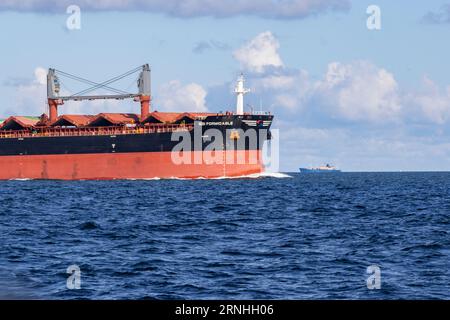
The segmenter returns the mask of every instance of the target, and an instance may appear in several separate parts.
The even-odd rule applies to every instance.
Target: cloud
[[[436,84],[432,80],[425,78],[421,87],[414,89],[403,89],[392,72],[369,61],[330,62],[325,73],[321,76],[312,78],[307,70],[290,68],[284,64],[279,52],[280,44],[278,40],[269,30],[256,36],[234,52],[234,58],[246,72],[247,86],[251,88],[253,94],[246,97],[246,104],[248,108],[258,109],[259,104],[263,104],[266,109],[286,117],[297,115],[302,119],[303,123],[311,126],[318,125],[337,126],[346,125],[362,125],[366,124],[382,126],[395,125],[408,123],[418,125],[434,124],[439,125],[450,123],[450,86],[443,88]],[[230,92],[229,85],[222,87],[223,93],[222,98]],[[217,97],[208,97],[208,101],[220,101]],[[218,89],[216,88],[211,94],[218,96]]]
[[[34,71],[34,77],[32,78],[23,78],[11,77],[5,80],[3,83],[4,86],[17,87],[30,86],[34,84],[46,84],[46,72],[47,72],[44,68],[40,67],[37,67]]]
[[[13,115],[40,115],[46,111],[46,70],[40,66],[34,69],[34,78],[30,79],[20,79],[17,81],[9,81],[11,86],[14,86],[16,91],[14,105],[6,108],[2,113],[3,118]]]
[[[233,55],[236,60],[241,64],[241,68],[248,71],[261,73],[268,67],[282,67],[283,63],[278,53],[280,45],[278,41],[270,31],[261,33],[238,49],[234,51]]]
[[[315,84],[313,94],[327,106],[327,111],[334,113],[335,116],[341,117],[347,120],[358,121],[385,121],[394,119],[398,117],[402,111],[398,89],[398,85],[393,74],[366,61],[357,61],[352,63],[344,64],[337,62],[329,63],[327,71],[323,79]]]
[[[196,43],[192,51],[197,54],[200,54],[208,50],[212,50],[212,49],[224,51],[230,49],[230,46],[227,44],[219,41],[213,40],[209,40],[211,41],[203,41]]]
[[[408,104],[416,108],[419,112],[419,116],[421,116],[433,123],[442,125],[450,121],[450,86],[443,90],[428,77],[424,77],[422,90],[419,92],[413,92],[408,94],[405,100],[408,101]]]
[[[334,121],[338,120],[350,122],[376,122],[397,121],[403,115],[402,98],[398,84],[392,73],[367,61],[354,61],[346,64],[337,62],[330,63],[325,74],[318,80],[312,79],[306,70],[296,70],[283,67],[273,69],[255,68],[261,72],[247,73],[248,85],[252,90],[254,94],[264,100],[266,105],[271,106],[274,112],[284,109],[292,113],[302,112],[305,119],[315,120],[322,122],[327,119]]]
[[[259,79],[259,84],[257,85],[263,88],[274,89],[286,89],[293,88],[295,85],[297,80],[298,80],[295,76],[289,75],[284,74],[278,75],[271,74],[266,77]]]
[[[439,24],[450,23],[450,4],[446,4],[441,7],[439,11],[435,12],[429,11],[431,12],[429,12],[423,16],[422,21],[425,23],[435,24]]]
[[[37,67],[34,72],[35,77],[35,81],[40,85],[46,85],[47,83],[47,70],[41,67]]]
[[[154,108],[160,111],[183,112],[187,111],[204,112],[208,111],[205,100],[207,92],[201,85],[194,83],[183,85],[179,80],[173,80],[161,86],[157,92],[154,101]]]
[[[280,44],[278,40],[269,30],[259,34],[233,53],[234,58],[248,74],[248,79],[254,92],[259,95],[270,105],[288,109],[292,112],[307,112],[310,119],[318,118],[319,113],[321,118],[330,118],[351,121],[373,122],[396,121],[402,115],[402,103],[398,85],[392,73],[367,61],[355,61],[345,64],[337,62],[330,63],[326,72],[320,80],[312,80],[307,71],[289,68],[285,66],[279,53]]]
[[[270,68],[259,74],[251,74],[249,79],[250,81],[250,85],[254,93],[263,97],[266,102],[269,102],[269,105],[279,108],[285,108],[292,112],[300,112],[307,105],[307,101],[311,92],[313,83],[307,71],[283,68]]]
[[[170,16],[183,17],[201,17],[208,16],[221,18],[242,15],[246,15],[277,19],[299,19],[325,12],[334,11],[348,11],[350,8],[350,0],[276,0],[225,0],[221,1],[213,0],[100,0],[96,1],[88,0],[79,0],[75,2],[82,10],[95,11],[115,10],[118,11],[128,10],[137,11],[143,11],[166,14]],[[70,5],[75,4],[73,0],[23,0],[19,1],[11,0],[3,0],[0,4],[0,10],[4,10],[61,13],[65,13],[66,8]]]

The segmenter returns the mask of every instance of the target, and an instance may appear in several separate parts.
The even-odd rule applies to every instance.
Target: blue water
[[[340,174],[291,174],[292,178],[270,178],[227,180],[93,181],[66,182],[56,181],[16,181],[0,182],[0,298],[63,299],[83,298],[94,299],[408,299],[450,299],[450,173],[344,173]],[[66,289],[67,266],[77,264],[81,271],[81,290]],[[381,289],[368,290],[366,268],[377,264],[381,270]]]

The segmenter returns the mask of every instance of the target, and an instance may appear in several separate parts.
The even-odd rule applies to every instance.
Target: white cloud
[[[29,116],[39,115],[47,111],[46,92],[46,70],[40,66],[34,69],[34,79],[31,81],[25,81],[18,83],[14,86],[16,91],[14,106],[5,109],[2,113],[3,118],[13,115],[31,115]]]
[[[159,13],[163,13],[171,16],[184,17],[212,16],[215,17],[228,17],[240,15],[249,15],[267,18],[284,19],[295,19],[304,18],[308,16],[330,11],[348,11],[350,7],[350,0],[279,0],[277,1],[269,0],[192,0],[84,0],[72,1],[74,0],[2,0],[0,3],[0,10],[30,11],[41,12],[66,13],[64,12],[69,5],[76,4],[83,10],[95,11],[106,10],[124,10],[145,11]]]
[[[256,94],[263,95],[267,104],[274,105],[276,109],[284,108],[292,112],[304,112],[320,114],[322,118],[332,118],[360,122],[373,122],[396,121],[402,116],[402,99],[398,85],[393,74],[369,62],[357,61],[345,64],[336,62],[330,63],[326,72],[320,80],[312,80],[306,70],[290,70],[283,67],[276,70],[263,70],[256,74],[250,74],[249,79],[250,86]]]
[[[41,85],[46,85],[47,81],[47,70],[41,67],[37,67],[34,72],[35,78],[35,82]]]
[[[291,114],[297,113],[302,118],[321,122],[328,121],[344,120],[356,123],[365,123],[380,124],[406,122],[422,123],[429,122],[441,124],[450,122],[450,86],[443,89],[429,79],[425,78],[423,87],[419,90],[402,90],[393,73],[368,61],[355,61],[347,63],[335,62],[329,63],[326,73],[317,80],[313,80],[305,70],[299,70],[291,69],[285,66],[279,54],[280,43],[269,30],[260,34],[240,48],[234,52],[234,57],[248,72],[247,76],[248,84],[255,96],[273,111],[278,113],[284,109]]]
[[[291,75],[270,75],[262,78],[258,81],[258,85],[262,87],[262,88],[271,89],[287,89],[292,88],[295,86],[297,78]]]
[[[233,53],[235,59],[240,63],[243,69],[253,72],[263,72],[265,68],[270,66],[275,67],[282,67],[283,63],[278,53],[278,50],[280,46],[278,41],[270,31],[261,33]]]
[[[327,72],[320,81],[312,81],[305,70],[298,70],[294,71],[286,68],[279,54],[280,43],[269,30],[258,35],[233,53],[235,58],[240,63],[241,67],[250,72],[250,80],[253,88],[259,93],[269,91],[274,104],[292,111],[304,109],[308,107],[321,110],[326,117],[335,117],[352,121],[366,121],[373,122],[391,120],[397,120],[402,111],[398,85],[393,74],[369,62],[360,61],[344,64],[337,62],[329,63]]]
[[[417,93],[413,93],[408,96],[408,100],[410,104],[418,106],[419,109],[427,119],[434,123],[439,124],[444,124],[450,120],[450,86],[443,90],[429,78],[425,77],[422,82],[424,83],[422,92]]]
[[[398,85],[393,74],[382,68],[380,68],[369,62],[361,61],[345,64],[336,62],[330,63],[323,80],[319,81],[316,85],[314,95],[319,95],[322,100],[327,104],[329,111],[347,120],[382,121],[396,119],[402,111],[398,89]]]
[[[274,97],[274,103],[278,106],[279,106],[294,110],[298,107],[299,103],[298,99],[295,96],[287,94],[279,94]]]
[[[288,109],[291,111],[299,111],[306,106],[306,100],[311,92],[311,88],[313,84],[307,72],[303,70],[287,70],[283,68],[279,68],[276,70],[272,70],[259,74],[253,74],[250,79],[252,89],[257,95],[265,94],[267,99],[273,99],[272,105]]]
[[[201,85],[194,83],[183,85],[179,80],[173,80],[161,86],[156,94],[155,99],[154,109],[158,109],[160,111],[183,112],[187,111],[204,112],[208,111],[205,100],[207,92]]]

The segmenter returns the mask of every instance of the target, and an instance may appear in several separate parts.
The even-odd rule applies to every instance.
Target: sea
[[[269,174],[236,179],[81,181],[0,181],[0,299],[387,299],[450,299],[450,173],[413,173]]]

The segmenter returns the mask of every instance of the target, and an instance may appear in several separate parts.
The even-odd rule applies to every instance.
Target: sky
[[[236,0],[232,1],[198,0],[58,0],[0,0],[0,118],[12,115],[39,115],[46,111],[46,71],[51,67],[95,81],[102,81],[146,63],[152,67],[153,109],[161,111],[222,111],[235,109],[235,97],[231,90],[241,71],[246,77],[246,86],[252,90],[245,101],[247,111],[260,109],[272,112],[275,116],[273,127],[280,131],[280,171],[297,171],[298,167],[315,166],[331,163],[346,171],[450,171],[450,0],[411,1],[359,0]],[[95,101],[88,103],[67,103],[59,109],[61,113],[139,112],[139,105],[131,101]],[[368,29],[367,20],[373,21],[366,9],[375,4],[380,10],[380,29]],[[68,28],[67,21],[73,14],[66,9],[73,4],[80,8],[80,28]],[[73,93],[85,88],[70,80],[61,78],[63,93]],[[135,78],[131,77],[116,85],[120,90],[135,91]]]

